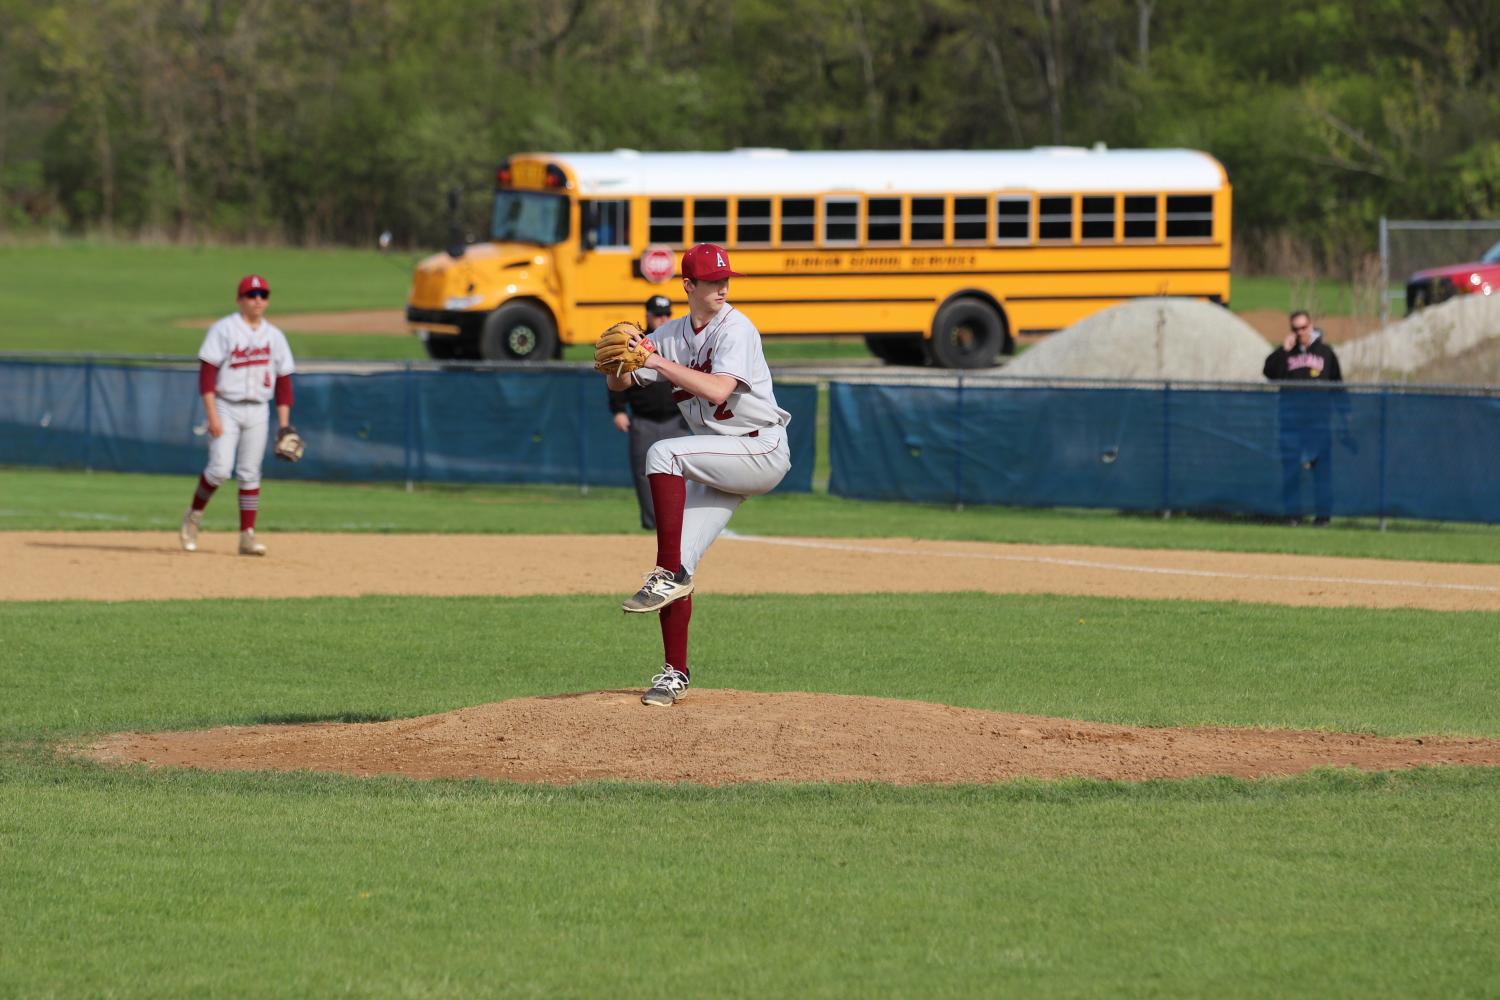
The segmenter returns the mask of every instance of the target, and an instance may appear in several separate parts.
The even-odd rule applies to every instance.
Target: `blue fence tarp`
[[[835,383],[830,386],[830,493],[856,498],[924,502],[1098,507],[1144,510],[1224,511],[1273,516],[1331,514],[1500,522],[1500,465],[1490,458],[1500,437],[1500,398],[1393,387],[1251,386],[1240,388],[1162,385],[1148,388],[960,384],[942,387]]]
[[[1500,398],[1493,394],[1391,386],[1278,386],[981,384],[959,378],[953,385],[829,384],[830,493],[850,497],[924,502],[1239,512],[1272,516],[1320,513],[1500,522],[1500,465],[1490,458],[1500,434]],[[309,442],[308,456],[299,464],[266,463],[271,476],[302,479],[630,485],[626,441],[613,426],[600,378],[583,368],[433,370],[411,367],[364,374],[306,372],[298,376],[294,420]],[[193,367],[0,359],[0,463],[191,475],[203,468],[206,433]],[[795,416],[789,430],[794,465],[780,491],[811,490],[817,418],[816,385],[779,384],[778,401]]]
[[[298,464],[267,463],[268,474],[281,478],[317,480],[542,483],[630,486],[627,440],[613,425],[602,380],[589,370],[421,370],[408,368],[364,374],[304,373],[297,376],[293,420],[308,443],[307,456]],[[200,471],[206,459],[206,433],[195,369],[188,367],[0,361],[0,463],[189,475]],[[778,491],[811,490],[817,405],[816,385],[778,385],[778,402],[794,416],[788,433],[793,467]]]

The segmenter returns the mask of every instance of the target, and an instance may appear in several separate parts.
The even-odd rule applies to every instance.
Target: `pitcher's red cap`
[[[685,252],[682,259],[681,272],[683,276],[695,280],[715,281],[743,275],[731,269],[727,252],[717,244],[703,243],[694,246]]]
[[[239,281],[237,296],[242,297],[248,292],[252,290],[260,290],[266,292],[268,296],[270,291],[268,284],[262,276],[252,274],[244,277]]]

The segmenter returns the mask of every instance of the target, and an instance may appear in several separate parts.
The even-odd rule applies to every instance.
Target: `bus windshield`
[[[568,204],[565,196],[507,190],[497,191],[492,214],[492,240],[499,242],[519,242],[550,245],[560,242],[568,236]]]

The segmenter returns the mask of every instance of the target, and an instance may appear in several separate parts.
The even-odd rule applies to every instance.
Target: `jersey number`
[[[268,369],[264,374],[263,385],[268,388],[272,386],[272,378]]]
[[[715,420],[726,420],[731,419],[734,415],[732,411],[727,408],[727,402],[719,404],[714,413]]]

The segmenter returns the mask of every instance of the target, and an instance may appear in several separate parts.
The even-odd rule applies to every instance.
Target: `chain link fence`
[[[1500,242],[1500,221],[1393,220],[1381,217],[1379,233],[1379,252],[1383,282],[1381,287],[1388,290],[1381,304],[1381,327],[1390,322],[1391,300],[1395,299],[1404,311],[1406,281],[1409,275],[1423,269],[1476,261],[1489,249]],[[1397,283],[1397,289],[1390,288],[1393,281]]]

